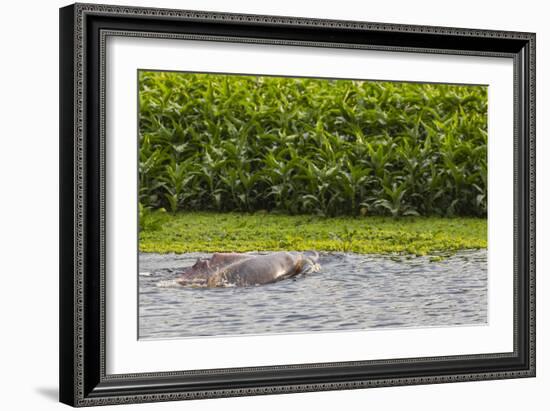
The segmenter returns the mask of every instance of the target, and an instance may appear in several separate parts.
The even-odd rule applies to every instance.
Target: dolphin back
[[[284,251],[260,255],[242,254],[233,253],[229,254],[216,253],[210,259],[198,260],[195,265],[184,270],[180,278],[176,281],[182,286],[214,287],[250,286],[270,283],[294,276],[301,273],[318,271],[319,267],[318,263],[319,255],[316,251],[298,252],[288,252]]]

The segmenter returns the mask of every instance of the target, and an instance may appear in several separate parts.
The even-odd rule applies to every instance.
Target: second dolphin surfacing
[[[250,286],[270,283],[294,276],[301,273],[315,271],[319,269],[317,262],[319,255],[314,251],[306,252],[275,252],[267,254],[258,255],[234,253],[216,253],[209,259],[200,259],[191,267],[185,268],[176,282],[182,286],[195,287],[215,287]]]

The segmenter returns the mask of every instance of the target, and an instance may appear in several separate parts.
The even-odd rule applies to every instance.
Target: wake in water
[[[201,253],[175,254],[140,254],[139,299],[139,338],[144,339],[324,331],[359,330],[375,328],[429,327],[463,325],[483,325],[487,323],[487,250],[460,251],[444,260],[427,257],[365,255],[350,253],[322,253],[313,271],[320,270],[314,275],[298,275],[287,280],[251,287],[183,287],[177,281],[184,268],[193,266],[198,259],[211,260],[212,254]]]

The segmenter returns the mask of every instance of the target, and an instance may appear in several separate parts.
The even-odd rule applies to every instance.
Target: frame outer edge
[[[75,405],[75,397],[74,382],[76,377],[75,372],[75,338],[78,331],[75,327],[74,316],[75,309],[74,242],[74,227],[76,222],[73,210],[75,201],[74,180],[74,141],[75,99],[74,76],[75,71],[74,60],[74,6],[67,6],[59,10],[59,45],[60,49],[59,58],[60,71],[59,96],[60,100],[59,113],[60,134],[59,139],[59,162],[60,172],[59,176],[60,188],[59,194],[60,208],[60,220],[59,224],[60,236],[59,258],[60,262],[59,283],[60,300],[59,319],[59,400],[67,405]]]
[[[528,99],[527,104],[529,109],[528,128],[528,135],[527,135],[529,151],[529,196],[528,200],[529,208],[529,273],[525,273],[529,275],[529,333],[530,337],[529,352],[529,369],[532,377],[536,377],[536,34],[531,32],[527,46],[529,51],[528,68]]]
[[[76,373],[73,383],[74,395],[74,406],[81,406],[92,405],[86,400],[85,391],[86,370],[84,361],[86,348],[85,343],[85,278],[86,274],[85,263],[85,203],[87,194],[85,177],[86,157],[85,141],[86,117],[87,113],[86,106],[86,97],[87,93],[85,81],[86,77],[86,52],[85,7],[77,2],[74,6],[73,20],[74,62],[74,75],[73,82],[75,90],[74,99],[74,163],[74,211],[75,215],[74,230],[74,246],[75,250],[74,261],[74,305],[74,325],[75,329],[74,342],[74,365]]]
[[[60,9],[60,184],[60,201],[62,213],[60,221],[60,401],[72,406],[84,406],[240,396],[419,384],[426,384],[493,379],[528,377],[535,375],[535,155],[535,37],[533,33],[378,23],[327,20],[318,19],[145,8],[79,3]],[[133,17],[162,17],[198,21],[218,21],[301,26],[348,28],[358,30],[374,30],[434,34],[450,34],[467,37],[474,36],[524,40],[529,54],[526,64],[528,97],[524,100],[529,114],[525,138],[528,145],[527,170],[528,174],[529,246],[525,251],[528,255],[528,266],[529,288],[527,295],[529,345],[528,349],[529,363],[526,370],[443,376],[380,379],[361,381],[320,384],[300,384],[242,389],[203,390],[192,392],[170,392],[154,394],[123,395],[110,397],[87,397],[84,391],[84,278],[85,274],[84,255],[84,227],[86,183],[84,178],[85,156],[85,61],[85,14],[122,15]]]
[[[124,15],[134,17],[158,17],[172,19],[186,19],[195,21],[210,22],[214,21],[247,24],[252,23],[268,25],[280,25],[284,26],[333,28],[361,30],[373,30],[389,32],[395,31],[405,33],[415,33],[464,36],[468,37],[477,36],[505,39],[529,40],[533,34],[529,32],[496,30],[424,25],[417,25],[397,23],[386,23],[366,21],[344,20],[335,20],[323,18],[251,14],[246,13],[160,8],[154,8],[139,6],[112,5],[95,3],[75,3],[75,6],[88,13],[106,15]]]

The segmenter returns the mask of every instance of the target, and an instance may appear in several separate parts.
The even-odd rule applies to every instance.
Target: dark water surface
[[[198,257],[210,257],[211,254],[196,253],[184,254],[140,254],[139,299],[139,338],[146,339],[253,334],[353,330],[381,327],[389,328],[486,324],[487,320],[487,250],[462,251],[442,261],[434,261],[429,257],[393,257],[344,253],[323,253],[319,260],[321,271],[261,286],[224,288],[185,288],[175,284],[174,280],[181,268],[192,265]]]

